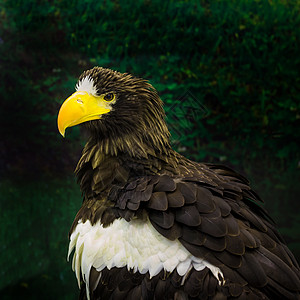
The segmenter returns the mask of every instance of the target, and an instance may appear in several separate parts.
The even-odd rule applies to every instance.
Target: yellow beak
[[[58,116],[58,128],[60,133],[64,138],[66,128],[77,125],[84,122],[92,120],[101,119],[101,115],[108,113],[110,109],[107,103],[99,97],[96,97],[86,92],[77,91],[68,98],[64,102],[61,107]]]

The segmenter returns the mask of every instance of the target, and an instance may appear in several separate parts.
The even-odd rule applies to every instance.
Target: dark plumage
[[[250,189],[248,180],[227,167],[190,161],[173,150],[169,142],[169,132],[166,125],[161,101],[156,91],[147,81],[107,69],[97,67],[83,73],[79,78],[78,91],[87,77],[92,83],[96,91],[96,98],[111,92],[115,97],[114,103],[108,105],[110,111],[91,121],[87,120],[84,124],[91,133],[75,172],[85,199],[70,230],[71,240],[70,251],[75,247],[75,261],[72,266],[79,270],[77,274],[81,283],[80,299],[85,299],[90,295],[91,299],[300,299],[300,283],[299,266],[265,211],[258,203],[262,200]],[[82,224],[90,224],[90,230],[109,230],[116,220],[126,219],[125,224],[142,224],[149,220],[156,232],[174,243],[183,245],[193,261],[183,274],[179,275],[185,267],[176,261],[180,252],[174,256],[169,248],[158,256],[173,255],[171,260],[165,262],[162,269],[153,275],[150,270],[143,272],[130,266],[131,262],[116,258],[98,257],[98,240],[89,244],[87,238],[102,236],[102,231],[94,235],[90,234],[88,230],[78,231]],[[103,253],[121,255],[123,248],[127,251],[127,241],[123,242],[122,247],[116,250],[112,235],[106,237],[104,232],[103,237],[107,242],[99,246],[99,251],[109,245],[109,251]],[[150,242],[142,244],[139,253],[153,247]],[[196,267],[196,262],[199,257],[205,261],[206,267]],[[112,261],[120,262],[120,266],[108,264]],[[167,265],[172,265],[172,271],[167,271]],[[146,238],[133,235],[133,239]],[[155,267],[155,263],[150,262],[148,266]],[[128,239],[128,245],[135,243]],[[89,253],[88,245],[93,245]],[[86,266],[92,270],[84,271]],[[106,238],[113,239],[111,243]]]

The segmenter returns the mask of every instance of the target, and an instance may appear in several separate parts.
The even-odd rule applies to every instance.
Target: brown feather
[[[168,205],[169,207],[178,208],[176,207],[181,207],[183,206],[185,201],[183,196],[181,192],[180,192],[178,188],[173,192],[171,192],[167,193]]]
[[[240,229],[237,221],[230,213],[230,215],[223,219],[226,224],[227,228],[227,232],[229,236],[238,236],[240,233]]]
[[[182,227],[177,224],[179,223],[174,223],[174,224],[171,228],[165,229],[161,227],[150,219],[151,223],[156,230],[164,236],[170,240],[173,240],[178,239],[181,237],[182,233]]]
[[[181,182],[180,181],[177,185],[179,190],[184,198],[186,204],[191,204],[195,202],[196,200],[196,193],[195,186],[187,183]]]
[[[235,255],[230,253],[226,251],[223,251],[219,252],[215,252],[214,254],[216,258],[224,263],[228,267],[236,269],[240,267],[242,263],[242,257],[239,255]]]
[[[246,208],[242,208],[244,209],[241,209],[240,214],[253,225],[258,229],[264,232],[268,231],[266,226],[261,219],[260,219],[253,213]]]
[[[172,178],[166,175],[162,175],[164,176],[160,176],[159,179],[158,183],[154,186],[154,192],[171,192],[175,190],[176,189],[176,185],[173,179],[170,179]]]
[[[195,206],[191,205],[187,206],[185,206],[176,210],[176,221],[189,226],[197,226],[201,224],[201,218],[199,213]]]
[[[259,264],[255,257],[254,253],[250,253],[246,252],[242,257],[242,262],[241,266],[237,269],[237,271],[241,276],[247,280],[248,284],[252,285],[254,287],[265,287],[268,281],[267,276],[265,273],[264,269],[261,264]]]
[[[241,231],[241,235],[240,235],[243,242],[246,247],[251,248],[255,248],[259,246],[260,244],[259,240],[252,235],[247,229],[242,229]]]
[[[223,217],[213,218],[208,218],[203,216],[201,219],[202,221],[200,227],[199,225],[199,230],[202,232],[206,233],[214,237],[224,237],[227,233],[227,228],[226,224],[222,218]]]
[[[197,203],[196,201],[197,209],[202,213],[210,213],[214,211],[216,207],[216,206],[213,200],[212,199],[212,195],[207,189],[203,188],[197,188]]]
[[[204,243],[204,246],[209,249],[215,251],[224,251],[226,248],[226,241],[224,237],[213,237],[209,235],[206,235],[206,239]]]
[[[226,238],[226,250],[231,253],[237,255],[243,255],[245,252],[245,245],[241,237],[239,236],[230,236],[228,235],[224,238]]]
[[[232,297],[237,297],[241,295],[243,291],[243,287],[239,284],[237,283],[233,283],[235,284],[230,284],[229,287],[229,292]]]
[[[163,211],[167,210],[168,206],[168,200],[165,192],[154,192],[151,197],[148,203],[148,208],[150,208],[156,210]]]
[[[171,212],[164,212],[152,210],[152,211],[149,212],[149,215],[150,221],[154,222],[161,227],[165,229],[167,229],[171,228],[174,224],[174,214]]]
[[[223,201],[225,200],[219,197],[214,197],[213,199],[215,204],[221,211],[222,216],[225,217],[229,215],[231,211],[231,207],[225,202],[227,201]]]
[[[206,239],[206,235],[197,230],[187,226],[182,226],[182,239],[191,244],[202,246],[204,243]]]

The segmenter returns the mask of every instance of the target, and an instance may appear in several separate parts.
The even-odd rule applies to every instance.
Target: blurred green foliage
[[[11,178],[4,186],[14,185],[14,178],[60,178],[64,182],[65,174],[70,174],[78,159],[83,142],[77,126],[68,131],[66,141],[60,137],[56,128],[56,118],[60,103],[73,91],[76,80],[83,70],[96,65],[113,68],[122,72],[129,72],[147,79],[156,87],[165,103],[165,109],[175,148],[192,159],[226,164],[238,170],[251,179],[254,187],[266,202],[266,206],[279,225],[283,234],[296,255],[300,257],[299,171],[300,117],[300,3],[296,0],[251,0],[177,1],[139,0],[135,1],[51,0],[1,0],[0,5],[0,89],[2,106],[0,112],[0,153],[1,175]],[[48,209],[48,201],[29,200],[18,191],[15,202],[36,201],[37,209]],[[13,284],[26,275],[15,277],[1,285]],[[62,214],[53,219],[61,222]],[[4,193],[0,202],[6,204]],[[19,205],[14,209],[20,214]],[[31,277],[38,273],[32,270]],[[42,247],[41,242],[36,251]],[[55,224],[48,225],[57,228]]]
[[[71,270],[71,263],[66,263],[67,251],[67,242],[68,232],[81,201],[79,192],[73,179],[68,179],[63,181],[53,180],[49,182],[42,181],[29,182],[25,180],[14,182],[3,180],[0,185],[1,200],[0,207],[0,213],[2,229],[0,233],[0,249],[1,253],[0,260],[1,266],[0,299],[16,299],[20,298],[25,299],[76,299],[78,289],[75,276]]]

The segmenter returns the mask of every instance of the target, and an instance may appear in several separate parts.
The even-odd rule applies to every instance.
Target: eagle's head
[[[66,128],[83,123],[89,130],[94,140],[96,140],[106,153],[116,155],[122,152],[128,153],[132,156],[139,155],[147,148],[151,147],[154,151],[165,152],[169,147],[169,133],[165,121],[165,116],[161,100],[152,85],[143,79],[133,77],[132,75],[111,70],[100,67],[95,67],[82,73],[76,86],[76,92],[69,97],[62,105],[58,117],[58,127],[60,132],[64,137]]]

